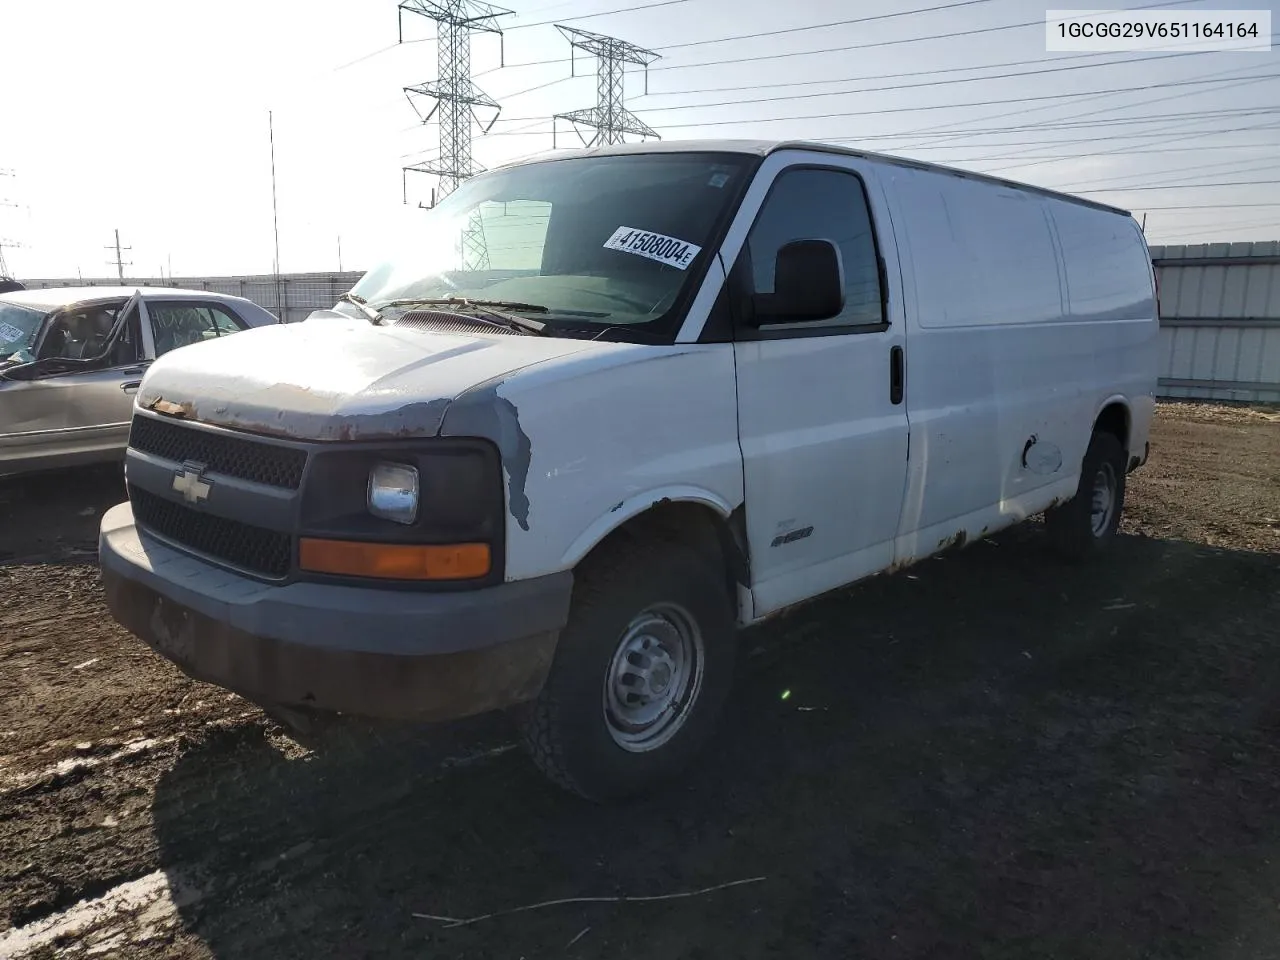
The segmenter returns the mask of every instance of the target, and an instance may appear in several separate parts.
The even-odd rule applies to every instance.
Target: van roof
[[[708,139],[690,140],[654,141],[559,151],[501,165],[496,170],[524,163],[568,158],[575,156],[596,156],[653,153],[696,152],[739,153],[764,157],[781,150],[796,149],[856,157],[909,168],[935,171],[963,178],[985,182],[1034,193],[1130,217],[1129,210],[1055,190],[938,164],[815,141],[789,140]]]

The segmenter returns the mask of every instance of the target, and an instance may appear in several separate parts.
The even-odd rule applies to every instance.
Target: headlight
[[[375,465],[369,474],[367,502],[369,512],[375,516],[406,525],[412,524],[417,517],[419,498],[419,475],[415,467],[399,464],[382,462]]]

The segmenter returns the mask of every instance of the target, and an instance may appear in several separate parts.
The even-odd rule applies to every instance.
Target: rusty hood
[[[137,406],[167,415],[264,434],[314,440],[345,440],[436,435],[451,401],[465,390],[528,366],[590,349],[590,341],[535,336],[445,333],[414,327],[374,326],[364,321],[335,317],[260,328],[175,350],[153,362],[138,392]]]

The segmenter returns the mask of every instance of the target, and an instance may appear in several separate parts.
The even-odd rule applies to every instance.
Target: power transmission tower
[[[121,247],[118,227],[115,231],[115,241],[114,246],[107,246],[106,249],[110,250],[114,249],[116,255],[114,261],[107,261],[116,265],[119,279],[123,285],[124,280],[124,267],[133,265],[131,261],[123,261],[122,256],[122,252],[127,251],[131,251],[132,247]]]
[[[5,255],[5,249],[15,249],[22,248],[24,245],[18,242],[5,238],[0,238],[0,278],[11,277]]]
[[[555,134],[555,121],[562,119],[570,122],[586,146],[622,144],[627,134],[660,139],[656,132],[624,107],[624,64],[632,63],[644,66],[647,92],[647,66],[659,58],[658,54],[621,40],[562,25],[555,26],[571,44],[571,75],[576,68],[573,53],[580,49],[597,57],[597,102],[594,107],[553,116],[553,145]],[[594,128],[596,132],[590,141],[584,140],[579,129],[579,125]]]
[[[514,12],[477,0],[405,0],[398,5],[399,42],[403,42],[403,12],[420,15],[436,22],[439,79],[402,89],[424,125],[438,114],[440,129],[439,155],[436,159],[402,168],[402,180],[411,172],[434,174],[439,184],[432,192],[432,205],[450,193],[462,181],[481,171],[472,158],[472,120],[487,134],[501,110],[496,101],[477,87],[471,78],[470,38],[473,33],[493,33],[503,37],[499,19]],[[436,102],[424,117],[414,98],[423,96]],[[495,113],[486,126],[481,120],[476,108],[492,109]],[[407,182],[404,199],[407,204]]]

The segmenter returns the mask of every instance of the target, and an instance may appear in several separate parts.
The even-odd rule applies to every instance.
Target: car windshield
[[[0,302],[0,364],[19,363],[28,363],[34,360],[33,349],[45,315],[40,311],[10,303]]]
[[[351,291],[374,309],[402,300],[459,298],[488,301],[514,312],[533,306],[552,332],[572,327],[625,326],[662,334],[678,320],[695,278],[700,276],[750,174],[751,156],[697,153],[651,153],[564,159],[518,165],[467,180],[431,210],[414,209],[389,258],[366,274]],[[381,311],[390,318],[414,307],[399,303]],[[339,311],[357,316],[354,305],[341,304]]]

